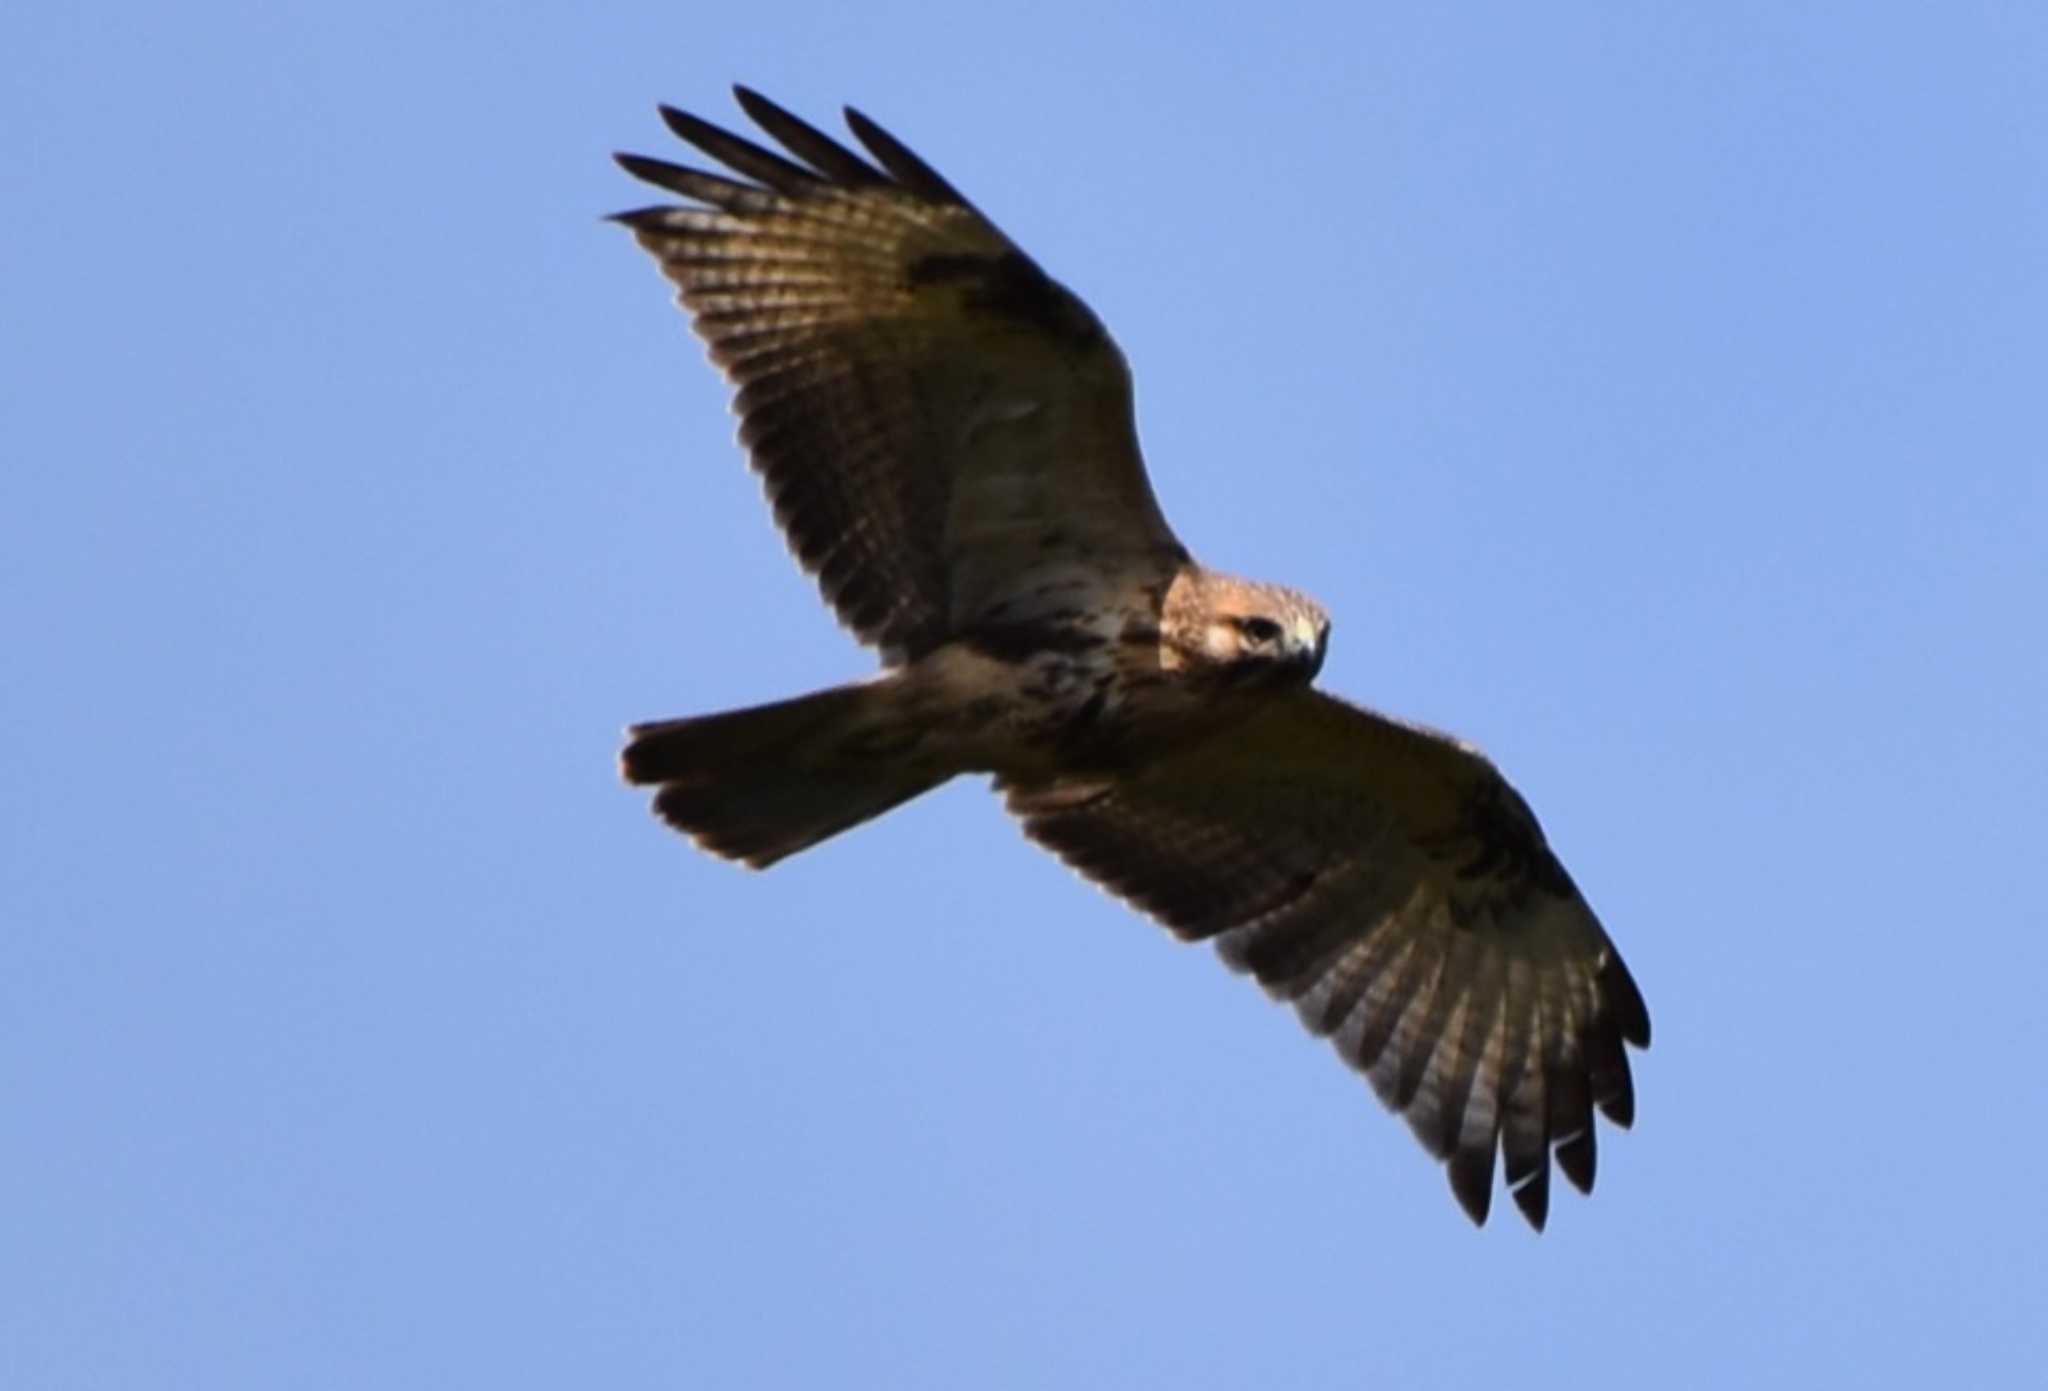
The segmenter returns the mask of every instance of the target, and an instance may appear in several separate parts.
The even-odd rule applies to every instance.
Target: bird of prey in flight
[[[1497,1153],[1514,1202],[1538,1230],[1548,1216],[1550,1157],[1582,1192],[1594,1183],[1596,1110],[1626,1128],[1635,1108],[1626,1045],[1648,1046],[1650,1026],[1639,988],[1519,795],[1472,746],[1315,690],[1331,627],[1323,608],[1296,590],[1216,572],[1198,563],[1164,518],[1139,452],[1127,363],[1100,321],[926,163],[858,111],[844,113],[861,154],[744,87],[737,101],[781,153],[668,107],[666,125],[726,173],[621,154],[627,172],[686,200],[617,215],[657,264],[736,393],[741,439],[794,554],[844,624],[882,657],[874,677],[761,707],[634,725],[621,759],[626,780],[653,788],[656,814],[715,854],[765,868],[964,773],[987,773],[1028,837],[1187,940],[1208,940],[1354,1065],[1446,1168],[1455,1198],[1475,1223],[1489,1213]]]

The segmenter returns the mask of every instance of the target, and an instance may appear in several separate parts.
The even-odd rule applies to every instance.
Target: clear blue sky
[[[2029,1385],[2048,1353],[2045,833],[2048,829],[2048,11],[2036,3],[1158,7],[825,5],[419,6],[11,5],[0,23],[0,626],[0,1381],[11,1387],[1652,1385]],[[868,669],[788,560],[734,446],[723,393],[645,258],[599,214],[645,201],[607,152],[671,153],[656,101],[727,119],[736,78],[823,122],[853,101],[919,149],[1104,316],[1136,365],[1142,433],[1168,514],[1204,558],[1311,590],[1337,615],[1326,686],[1482,742],[1524,789],[1643,983],[1656,1023],[1635,1132],[1607,1140],[1597,1195],[1558,1197],[1548,1234],[1468,1226],[1406,1131],[1280,1007],[1027,848],[982,788],[965,783],[764,876],[717,864],[661,830],[612,771],[622,724],[783,695]]]

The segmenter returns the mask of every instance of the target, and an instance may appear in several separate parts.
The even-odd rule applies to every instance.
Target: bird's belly
[[[962,770],[986,771],[1014,780],[1037,780],[1077,771],[1128,769],[1192,739],[1203,737],[1242,713],[1161,669],[1149,653],[1133,653],[1127,644],[1107,642],[995,655],[966,644],[953,644],[932,653],[918,664],[917,678],[929,691],[927,738]]]

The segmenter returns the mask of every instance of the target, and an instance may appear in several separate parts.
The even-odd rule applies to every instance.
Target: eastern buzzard
[[[1516,1205],[1539,1230],[1548,1214],[1550,1156],[1581,1191],[1595,1179],[1595,1108],[1624,1128],[1634,1113],[1627,1045],[1648,1046],[1650,1021],[1635,982],[1518,795],[1470,745],[1348,704],[1311,688],[1327,650],[1329,619],[1305,594],[1204,569],[1165,522],[1137,448],[1128,367],[1102,324],[921,159],[857,111],[845,115],[865,157],[751,91],[737,89],[739,105],[787,153],[777,153],[675,109],[661,110],[670,129],[731,173],[619,155],[628,173],[689,200],[618,215],[668,279],[736,392],[741,438],[794,553],[845,624],[883,658],[875,678],[757,708],[633,726],[621,760],[627,781],[654,787],[656,813],[712,852],[764,868],[963,773],[989,773],[1028,836],[1188,940],[1208,939],[1357,1068],[1447,1169],[1455,1198],[1476,1223],[1488,1215],[1497,1151]]]

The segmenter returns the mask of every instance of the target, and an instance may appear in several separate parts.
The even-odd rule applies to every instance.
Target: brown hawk
[[[1455,1197],[1476,1223],[1488,1215],[1497,1151],[1518,1208],[1540,1230],[1548,1212],[1550,1156],[1582,1192],[1595,1179],[1595,1108],[1624,1128],[1634,1113],[1627,1045],[1648,1046],[1650,1021],[1635,982],[1519,796],[1475,748],[1315,691],[1330,622],[1304,594],[1211,571],[1196,563],[1164,519],[1139,455],[1127,364],[1100,322],[919,157],[855,110],[845,117],[865,157],[749,90],[737,101],[786,155],[665,107],[666,124],[731,175],[621,154],[627,172],[690,201],[619,214],[668,279],[736,392],[741,438],[794,553],[848,628],[883,655],[874,678],[758,708],[633,726],[621,760],[627,781],[655,787],[655,812],[712,852],[764,868],[963,773],[990,773],[1028,836],[1188,940],[1206,939],[1334,1045],[1447,1168]]]

